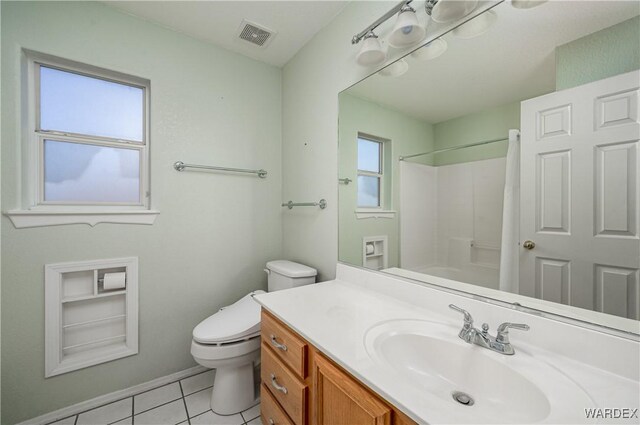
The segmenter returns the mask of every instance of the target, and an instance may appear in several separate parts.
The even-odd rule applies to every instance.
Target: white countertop
[[[458,313],[448,311],[447,306],[451,301],[469,310],[475,316],[486,311],[483,319],[505,318],[501,321],[512,321],[513,315],[532,326],[531,332],[512,335],[512,342],[516,350],[516,356],[503,356],[507,362],[517,358],[517,350],[523,350],[563,372],[586,392],[593,402],[591,406],[581,406],[581,412],[576,412],[569,422],[596,423],[585,418],[582,408],[638,408],[640,403],[640,364],[640,349],[637,342],[627,340],[530,315],[509,310],[460,296],[356,269],[341,274],[350,281],[338,280],[255,296],[256,301],[382,397],[419,423],[470,423],[468,410],[457,414],[454,407],[438,403],[402,380],[392,368],[382,366],[371,358],[365,346],[365,335],[370,328],[382,322],[400,319],[426,320],[442,323],[452,328],[451,341],[458,341],[457,332],[463,323]],[[566,349],[557,352],[558,340],[565,341]],[[480,347],[469,345],[469,349],[486,350]],[[619,419],[611,423],[626,423]],[[628,423],[638,423],[637,418]],[[548,341],[548,348],[542,341]]]

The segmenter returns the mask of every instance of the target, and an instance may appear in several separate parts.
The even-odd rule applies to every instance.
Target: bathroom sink
[[[496,423],[572,423],[584,421],[584,408],[596,405],[585,392],[565,375],[547,363],[519,348],[516,341],[516,354],[512,356],[503,355],[478,346],[468,344],[458,338],[459,328],[435,322],[416,320],[394,320],[379,324],[369,329],[365,337],[365,343],[368,354],[376,364],[392,369],[401,380],[423,394],[426,399],[431,399],[440,406],[444,403],[449,404],[451,422]]]

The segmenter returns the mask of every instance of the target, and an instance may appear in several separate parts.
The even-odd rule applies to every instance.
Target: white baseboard
[[[110,393],[63,408],[22,422],[16,425],[44,425],[67,417],[72,416],[115,401],[158,387],[177,381],[184,378],[208,370],[204,367],[200,365],[162,377],[121,390]]]

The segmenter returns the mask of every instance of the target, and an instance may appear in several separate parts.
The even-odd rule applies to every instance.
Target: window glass
[[[359,138],[358,139],[358,170],[368,171],[375,173],[381,173],[380,149],[381,143]]]
[[[48,140],[44,140],[44,201],[49,202],[71,202],[94,203],[105,202],[135,204],[140,203],[140,150]]]
[[[358,207],[376,207],[380,206],[380,181],[379,177],[362,175],[358,175]]]
[[[142,142],[144,133],[144,92],[142,88],[86,76],[43,66],[40,66],[40,129]]]

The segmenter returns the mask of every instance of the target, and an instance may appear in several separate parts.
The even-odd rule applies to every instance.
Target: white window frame
[[[358,140],[361,139],[378,144],[379,152],[379,166],[378,164],[379,173],[372,172],[370,171],[357,169],[357,177],[361,176],[374,177],[378,177],[378,206],[374,207],[368,206],[361,206],[357,204],[358,197],[356,197],[356,205],[358,210],[375,211],[382,210],[384,206],[384,160],[385,140],[361,133],[358,133]],[[357,193],[359,193],[359,187],[356,179]],[[357,158],[359,161],[359,149],[357,152]]]
[[[22,201],[21,209],[9,211],[7,213],[17,228],[62,224],[83,223],[93,225],[102,222],[140,224],[152,224],[159,213],[151,208],[149,153],[150,149],[149,136],[149,116],[150,84],[149,80],[36,52],[23,50],[23,73],[26,83],[26,95],[21,98],[27,101],[23,108],[21,197]],[[39,128],[40,118],[40,83],[39,79],[41,66],[140,88],[144,91],[143,117],[144,123],[142,141],[124,140],[106,137],[46,130]],[[133,149],[140,152],[140,200],[135,203],[94,202],[60,202],[44,201],[44,160],[43,149],[45,140],[85,144],[89,145]]]

